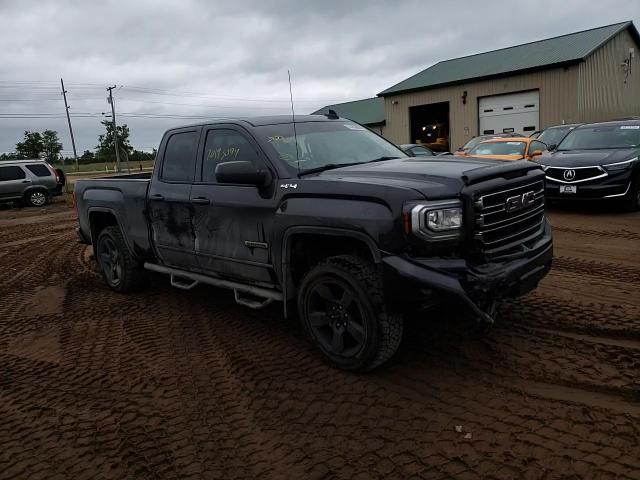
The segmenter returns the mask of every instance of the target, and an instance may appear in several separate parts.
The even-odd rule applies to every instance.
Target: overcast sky
[[[375,96],[378,92],[439,61],[627,20],[640,24],[640,0],[540,0],[523,2],[330,0],[316,1],[257,0],[211,1],[183,0],[179,1],[141,0],[91,2],[66,0],[0,0],[0,152],[13,151],[25,130],[57,129],[64,145],[64,154],[71,155],[71,147],[59,82],[62,76],[68,93],[78,152],[95,147],[102,129],[100,114],[111,109],[106,101],[106,86],[117,85],[115,93],[118,123],[129,124],[133,146],[142,150],[156,147],[165,128],[201,120],[183,117],[226,117],[289,113],[287,69],[291,69],[296,113],[308,113],[327,104]]]

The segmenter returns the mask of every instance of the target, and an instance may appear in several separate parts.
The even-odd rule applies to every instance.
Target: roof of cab
[[[274,115],[270,116],[245,117],[241,118],[213,118],[209,121],[205,121],[176,127],[169,129],[170,131],[183,128],[195,127],[218,124],[232,124],[245,123],[255,127],[270,125],[287,124],[293,123],[293,117],[290,115]],[[329,118],[324,115],[295,115],[295,122],[298,123],[336,121],[346,122],[351,121],[344,118]]]

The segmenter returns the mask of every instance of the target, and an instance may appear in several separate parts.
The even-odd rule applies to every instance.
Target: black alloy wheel
[[[381,365],[391,358],[396,351],[402,339],[403,320],[401,315],[388,311],[383,292],[380,269],[370,261],[357,256],[345,254],[329,257],[319,262],[304,275],[298,290],[298,312],[302,326],[309,338],[332,366],[345,370],[362,372],[371,370]]]
[[[120,284],[122,280],[122,275],[123,269],[121,256],[113,239],[108,236],[102,236],[100,240],[98,248],[98,259],[105,278],[110,287],[117,288]]]
[[[366,342],[367,334],[367,328],[362,307],[356,299],[356,294],[351,287],[339,278],[323,277],[313,283],[309,290],[307,305],[307,314],[313,335],[323,349],[333,356],[354,357],[361,351]]]

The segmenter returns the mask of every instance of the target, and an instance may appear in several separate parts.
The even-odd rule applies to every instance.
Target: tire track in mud
[[[607,337],[640,339],[640,309],[622,306],[618,308],[611,305],[593,302],[588,304],[569,304],[558,301],[552,297],[545,297],[535,292],[517,301],[506,302],[501,306],[500,313],[502,321],[525,326],[532,326],[572,332],[584,333]]]
[[[554,225],[552,230],[567,233],[571,233],[579,235],[584,235],[600,237],[623,239],[636,241],[640,241],[640,233],[627,230],[619,230],[611,231],[594,229],[580,228],[573,228],[565,226],[558,226]]]
[[[585,260],[574,257],[560,256],[556,256],[553,260],[553,270],[572,273],[578,275],[586,275],[599,277],[623,283],[636,283],[640,284],[640,269],[627,266],[590,260]]]
[[[0,258],[0,281],[7,280],[7,266],[29,271],[1,291],[10,300],[0,307],[0,478],[79,478],[453,478],[636,477],[640,471],[640,411],[630,397],[640,376],[636,310],[597,303],[568,306],[540,291],[501,307],[502,318],[488,338],[478,342],[436,333],[422,324],[410,331],[398,356],[386,367],[367,375],[354,375],[328,368],[304,341],[295,321],[282,319],[279,308],[251,312],[236,305],[230,292],[202,286],[186,293],[169,287],[167,278],[152,276],[149,288],[137,295],[117,295],[104,286],[91,258],[91,248],[77,244],[72,232],[53,235],[49,244],[57,253],[43,256],[34,241],[21,244],[25,259]],[[28,305],[38,288],[64,284],[63,313],[45,313],[29,311]],[[582,262],[580,276],[590,266]]]

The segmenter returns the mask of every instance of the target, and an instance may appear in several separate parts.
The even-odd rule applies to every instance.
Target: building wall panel
[[[634,115],[640,115],[640,50],[627,30],[619,33],[579,65],[578,79],[579,85],[578,105],[579,119],[585,122],[593,122]],[[635,48],[635,58],[631,59],[631,70],[630,75],[626,76],[622,63],[629,55],[629,48]]]

